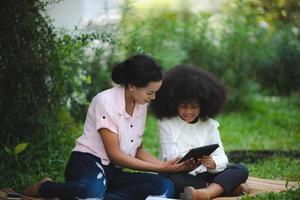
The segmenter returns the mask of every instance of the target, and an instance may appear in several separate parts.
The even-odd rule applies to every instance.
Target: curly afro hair
[[[160,119],[165,118],[169,118],[174,117],[178,115],[177,110],[178,104],[183,103],[190,103],[194,101],[198,101],[200,106],[200,113],[199,117],[203,122],[209,118],[214,118],[221,110],[226,100],[226,90],[225,86],[221,83],[210,73],[206,71],[190,65],[177,65],[165,74],[162,85],[160,89],[156,94],[156,99],[150,103],[150,107],[156,117]]]

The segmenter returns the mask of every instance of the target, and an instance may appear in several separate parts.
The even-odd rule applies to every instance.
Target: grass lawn
[[[297,98],[268,98],[257,97],[249,100],[247,108],[241,111],[237,111],[221,114],[217,119],[220,124],[220,131],[224,147],[226,151],[235,150],[300,150],[300,107]],[[0,151],[0,155],[2,159],[0,166],[0,187],[11,187],[19,191],[21,191],[30,184],[46,176],[51,176],[54,180],[63,181],[63,171],[70,153],[74,145],[75,139],[81,134],[82,124],[68,127],[65,131],[54,129],[41,138],[36,138],[29,142],[28,148],[17,158],[9,157],[4,151]],[[280,157],[274,157],[267,160],[260,161],[255,163],[245,163],[250,171],[250,175],[263,178],[271,178],[295,181],[300,181],[300,158]],[[144,143],[144,147],[150,152],[157,156],[159,153],[159,144],[156,126],[156,120],[153,116],[149,115],[147,119],[147,125],[145,130]],[[260,196],[256,199],[300,199],[300,189],[282,194],[268,194]]]

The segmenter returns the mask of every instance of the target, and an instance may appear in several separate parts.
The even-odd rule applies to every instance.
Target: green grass
[[[217,119],[220,124],[220,131],[223,143],[226,151],[234,150],[249,149],[254,150],[258,149],[281,150],[300,150],[300,107],[298,101],[293,98],[267,98],[257,97],[252,99],[248,100],[247,107],[241,111],[237,111],[221,114]],[[46,176],[50,176],[57,181],[63,181],[63,175],[65,166],[71,151],[73,149],[75,140],[82,133],[82,124],[67,123],[63,129],[54,125],[42,137],[36,138],[32,138],[29,142],[28,148],[19,156],[18,160],[8,156],[4,151],[0,151],[1,162],[0,165],[0,187],[11,187],[21,192],[25,187]],[[296,159],[280,157],[274,157],[255,163],[245,163],[249,169],[250,175],[262,178],[268,178],[295,181],[300,181],[300,158]],[[144,148],[156,156],[159,154],[159,139],[156,125],[157,121],[150,113],[147,118],[143,144]],[[286,199],[290,200],[299,197],[300,192],[298,188],[297,190],[281,194],[269,194],[261,195],[256,199]]]
[[[280,150],[300,150],[300,106],[294,102],[294,98],[278,98],[280,97],[267,98],[257,97],[248,101],[248,107],[242,111],[229,113],[220,115],[217,119],[220,123],[220,129],[222,140],[226,150],[250,149],[255,150],[261,149]]]
[[[263,160],[253,164],[247,164],[251,176],[260,177],[271,179],[277,179],[289,181],[295,181],[300,182],[300,158],[296,159],[280,157],[273,157],[267,160]]]
[[[300,198],[300,188],[294,190],[290,190],[286,192],[282,193],[278,193],[272,192],[265,194],[258,194],[255,198],[255,200],[299,200]],[[253,200],[253,197],[245,197],[241,199],[244,200]]]

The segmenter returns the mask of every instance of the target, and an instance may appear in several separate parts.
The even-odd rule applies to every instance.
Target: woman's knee
[[[163,196],[166,197],[174,197],[175,193],[175,186],[173,182],[168,179],[161,176],[159,176],[157,183],[157,188],[158,194]]]
[[[104,181],[100,183],[98,182],[89,182],[81,183],[82,187],[81,188],[81,192],[80,198],[98,198],[103,199],[105,195],[106,189],[106,185],[104,184],[105,180]]]

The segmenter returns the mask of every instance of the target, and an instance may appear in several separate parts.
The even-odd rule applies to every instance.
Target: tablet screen
[[[217,144],[210,144],[212,145],[208,145],[204,146],[191,149],[179,162],[179,163],[186,160],[191,158],[195,159],[203,157],[205,155],[209,155],[220,146]]]

